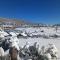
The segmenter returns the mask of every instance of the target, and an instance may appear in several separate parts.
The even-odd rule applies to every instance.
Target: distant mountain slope
[[[56,24],[52,25],[54,24],[50,25],[41,23],[34,23],[22,20],[23,19],[14,19],[4,18],[0,18],[0,25],[2,23],[6,23],[4,24],[9,23],[16,24],[16,26],[19,26],[23,24],[23,25],[26,24],[33,26],[54,26],[52,27],[56,26],[60,26],[60,24]]]
[[[17,25],[26,24],[26,22],[22,20],[14,19],[10,19],[4,18],[0,18],[0,23],[10,23],[8,22],[13,23],[15,23]]]

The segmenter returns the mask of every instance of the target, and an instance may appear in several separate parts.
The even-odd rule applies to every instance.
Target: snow
[[[38,42],[41,48],[41,46],[46,46],[50,43],[55,45],[56,46],[58,50],[58,55],[60,59],[60,37],[56,38],[48,38],[48,39],[41,37],[35,38],[37,37],[33,38],[30,37],[26,39],[22,38],[19,39],[19,44],[20,46],[24,46],[26,43],[26,42],[30,42],[30,45],[33,45],[35,43],[33,42]],[[51,36],[49,35],[53,36],[52,35],[54,36],[54,34],[58,34],[56,35],[60,36],[60,31],[58,30],[57,29],[57,33],[54,27],[53,28],[51,27],[42,27],[40,28],[27,28],[21,29],[19,30],[26,31],[28,33],[36,35],[40,35],[39,34],[43,36],[45,34],[47,36]],[[40,32],[43,30],[45,32]],[[32,35],[31,34],[31,36],[32,36]]]
[[[56,34],[58,36],[59,36],[58,38],[53,37],[55,38],[52,37],[47,39],[48,38],[40,37],[36,38],[35,36],[34,38],[28,37],[27,39],[25,38],[21,38],[17,39],[19,38],[13,36],[16,36],[16,33],[14,32],[10,32],[11,36],[12,34],[11,41],[13,43],[12,46],[16,46],[17,49],[19,49],[17,45],[20,45],[18,46],[22,47],[27,43],[25,42],[29,42],[29,45],[33,45],[35,42],[39,42],[38,43],[41,49],[42,46],[44,46],[48,47],[48,44],[53,44],[57,47],[58,51],[58,56],[60,59],[60,30],[60,26],[57,31],[56,33],[56,29],[53,27],[45,27],[35,28],[31,27],[29,28],[17,28],[14,30],[18,30],[22,31],[22,35],[24,36],[28,36],[24,33],[26,32],[26,33],[31,35],[29,36],[38,35],[44,36],[44,35],[48,37],[53,36]],[[0,35],[1,33],[4,38],[4,34],[7,35],[4,33],[3,35],[1,32],[0,30]],[[1,34],[0,36],[1,38]],[[44,32],[41,32],[42,31]]]
[[[0,30],[0,37],[8,36],[10,34],[7,33],[2,30],[1,32]]]
[[[56,48],[57,46],[58,51],[58,55],[60,58],[60,38],[54,39],[50,39],[38,38],[31,38],[25,39],[21,38],[20,40],[19,38],[19,42],[20,44],[18,45],[23,46],[27,43],[25,42],[30,42],[30,45],[33,45],[34,42],[38,42],[40,47],[44,45],[45,46],[47,46],[49,43],[54,44],[55,44]]]
[[[10,32],[10,33],[12,36],[16,36],[16,34],[14,32]]]
[[[24,33],[26,32],[21,33],[22,36],[26,36],[28,35]]]

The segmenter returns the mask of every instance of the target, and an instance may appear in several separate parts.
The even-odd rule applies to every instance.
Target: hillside
[[[10,19],[4,18],[0,18],[0,23],[10,23],[8,22],[13,23],[15,23],[17,25],[26,24],[26,22],[22,20],[14,19]]]

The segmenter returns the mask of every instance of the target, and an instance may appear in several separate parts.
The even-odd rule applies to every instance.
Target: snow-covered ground
[[[50,43],[54,44],[57,48],[58,50],[58,55],[60,59],[60,37],[56,38],[52,38],[46,39],[42,37],[37,37],[39,38],[33,37],[35,38],[28,37],[27,39],[21,38],[19,38],[20,44],[20,46],[23,46],[27,43],[25,42],[30,42],[30,46],[31,45],[35,42],[38,42],[40,46],[40,47],[44,45],[45,46],[46,46]],[[56,29],[52,27],[42,27],[40,28],[21,28],[17,30],[27,31],[25,32],[30,33],[32,33],[44,35],[44,34],[48,36],[48,35],[52,35],[57,34],[59,37],[60,35],[60,29],[59,27],[56,33]],[[40,32],[43,30],[45,32]]]
[[[27,43],[25,42],[30,42],[30,45],[33,45],[34,42],[38,42],[40,46],[40,47],[44,45],[45,46],[46,46],[50,43],[55,44],[55,46],[56,46],[58,50],[58,55],[60,59],[60,38],[54,39],[50,39],[38,38],[30,38],[26,39],[20,38],[22,39],[19,39],[20,46],[23,46]]]
[[[44,45],[44,46],[48,46],[49,43],[51,43],[54,44],[57,48],[58,49],[58,56],[60,58],[60,27],[56,31],[56,28],[53,27],[40,27],[40,28],[33,28],[33,27],[30,27],[30,28],[17,28],[15,29],[16,31],[21,31],[19,33],[14,31],[14,32],[10,32],[12,35],[16,36],[16,34],[18,34],[21,33],[23,36],[26,37],[27,35],[25,36],[25,33],[30,35],[30,37],[24,38],[23,37],[22,38],[19,38],[19,46],[24,46],[26,44],[26,42],[29,42],[30,43],[30,45],[33,45],[34,44],[34,42],[38,42],[40,46],[40,47]],[[0,32],[0,37],[3,35],[4,35],[3,38],[5,35],[8,35],[8,34],[5,34],[5,31],[4,34],[1,34],[1,32]],[[31,37],[32,36],[34,35],[37,36],[37,35],[41,35],[41,36],[36,38],[36,37]],[[45,35],[46,36],[50,38],[44,38],[43,36]],[[51,36],[54,36],[54,37],[51,37]],[[58,37],[55,36],[57,35]],[[22,32],[22,33],[21,33]],[[4,34],[5,34],[5,35]]]

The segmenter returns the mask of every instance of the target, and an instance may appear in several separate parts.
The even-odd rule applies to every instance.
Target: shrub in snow
[[[56,34],[52,35],[50,37],[58,38],[59,36]]]
[[[49,37],[44,34],[43,33],[42,37],[48,39]]]
[[[40,32],[45,32],[43,30]]]

